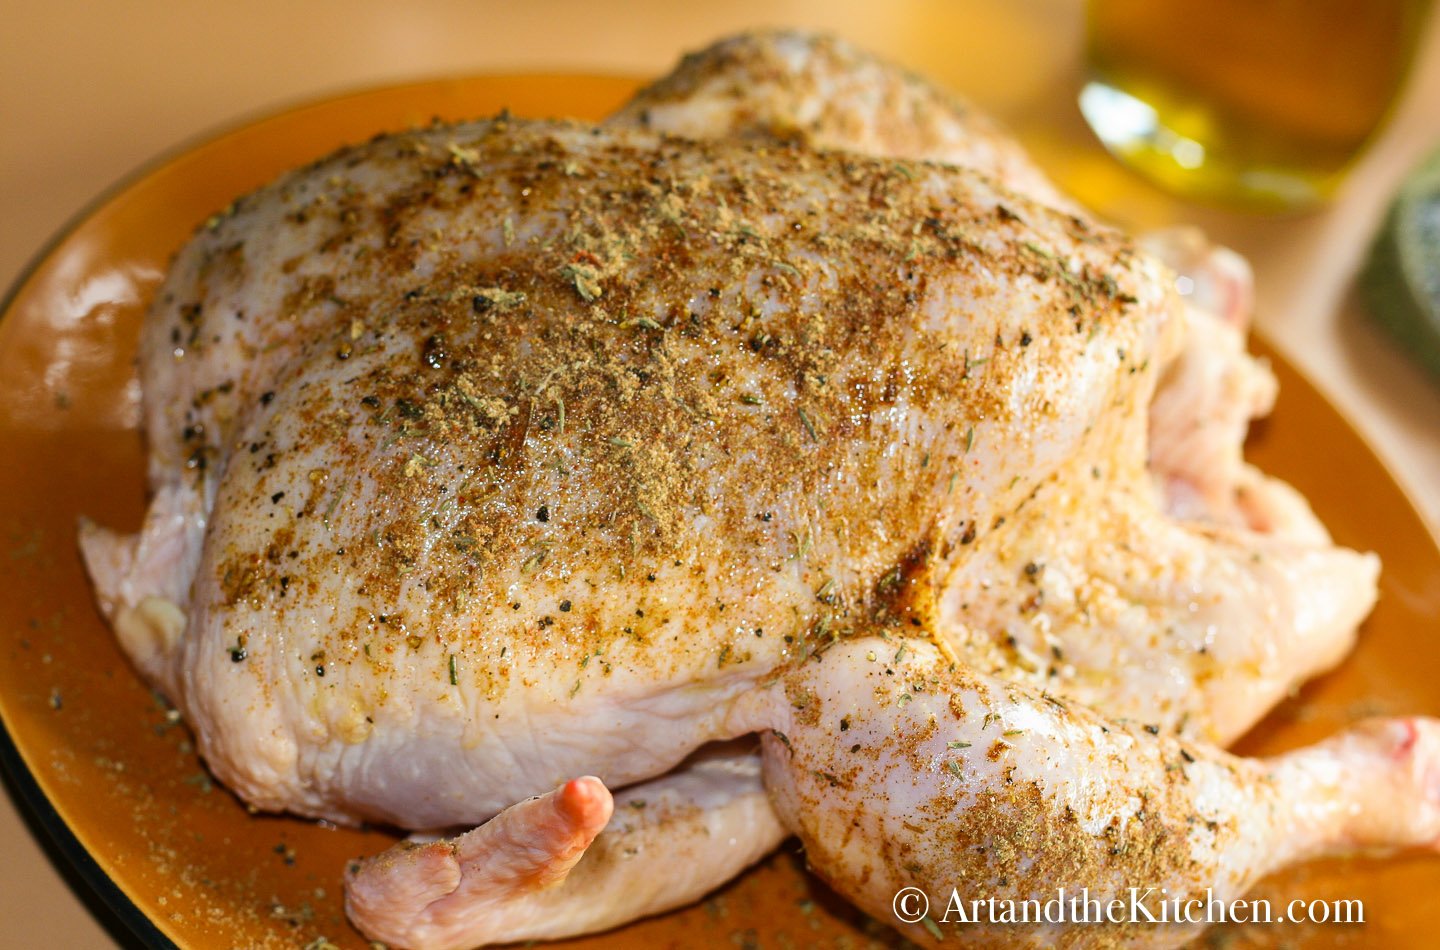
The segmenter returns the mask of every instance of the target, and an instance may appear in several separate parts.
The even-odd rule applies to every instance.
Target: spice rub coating
[[[711,143],[507,118],[379,138],[284,178],[211,220],[179,257],[146,328],[145,373],[168,398],[145,406],[161,478],[193,485],[211,507],[184,634],[151,675],[185,701],[213,769],[253,803],[341,820],[378,819],[414,826],[472,822],[575,773],[622,784],[662,772],[703,741],[722,736],[723,705],[781,664],[860,619],[921,625],[951,564],[1096,431],[1095,422],[1151,385],[1146,356],[1164,343],[1172,306],[1150,263],[1117,234],[1040,206],[961,169],[783,147]]]

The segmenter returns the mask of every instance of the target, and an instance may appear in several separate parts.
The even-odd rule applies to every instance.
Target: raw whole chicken
[[[1003,138],[969,171],[860,133],[863,147],[721,131],[702,142],[637,127],[632,108],[606,127],[500,119],[381,137],[286,176],[212,218],[178,256],[142,331],[152,503],[138,537],[84,525],[81,540],[101,604],[138,669],[185,712],[210,770],[255,808],[421,831],[479,826],[457,837],[405,843],[346,870],[347,907],[360,930],[393,946],[458,947],[595,931],[696,899],[797,833],[817,873],[881,920],[902,885],[939,895],[960,880],[997,897],[1139,886],[1235,894],[1281,863],[1357,848],[1433,847],[1440,838],[1440,724],[1424,719],[1376,721],[1275,761],[1241,761],[1196,740],[1229,741],[1295,683],[1339,661],[1373,598],[1374,559],[1334,548],[1301,500],[1242,466],[1237,439],[1267,398],[1237,343],[1197,341],[1197,322],[1237,323],[1183,302],[1167,267],[1061,199]],[[1176,943],[1183,929],[966,932],[990,941]],[[981,140],[963,123],[947,148]]]

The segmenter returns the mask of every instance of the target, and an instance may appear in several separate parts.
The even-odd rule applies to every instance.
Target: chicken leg
[[[1060,886],[1102,898],[1127,897],[1131,888],[1186,899],[1211,893],[1228,901],[1269,872],[1298,861],[1362,850],[1419,847],[1440,851],[1440,721],[1420,718],[1366,721],[1317,745],[1271,759],[1249,760],[1107,721],[1082,707],[950,664],[929,642],[868,637],[838,644],[750,698],[735,717],[743,725],[764,727],[765,780],[783,822],[801,836],[811,867],[844,895],[878,918],[893,922],[892,899],[902,887],[924,889],[936,917],[908,928],[912,937],[928,944],[927,932],[956,925],[966,941],[1009,946],[1173,945],[1194,934],[1194,928],[1139,925],[994,927],[940,920],[954,887],[966,899],[1047,900]]]

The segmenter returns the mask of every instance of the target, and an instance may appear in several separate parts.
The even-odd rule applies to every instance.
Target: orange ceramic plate
[[[138,527],[144,496],[142,444],[136,428],[138,388],[132,365],[140,316],[170,257],[200,220],[280,172],[379,131],[510,110],[518,114],[599,118],[637,85],[622,79],[527,76],[438,81],[359,93],[295,109],[230,132],[165,161],[103,200],[45,254],[8,300],[0,327],[0,601],[0,716],[8,736],[0,752],[16,786],[92,886],[147,942],[191,947],[304,946],[321,937],[341,946],[365,945],[343,918],[339,881],[346,859],[385,848],[392,840],[381,833],[333,829],[291,818],[255,815],[207,778],[185,729],[132,673],[95,610],[73,539],[78,516],[130,530]],[[1379,552],[1385,561],[1381,599],[1356,652],[1339,673],[1314,683],[1270,717],[1245,743],[1245,752],[1273,751],[1316,738],[1354,717],[1375,712],[1440,712],[1440,595],[1440,554],[1411,505],[1363,441],[1306,381],[1278,362],[1282,396],[1277,410],[1252,441],[1251,458],[1303,490],[1342,543]],[[784,851],[700,906],[570,946],[825,945],[891,940],[888,930],[862,918],[805,874],[794,851]],[[1263,933],[1231,932],[1239,941],[1426,945],[1440,929],[1440,860],[1409,858],[1319,864],[1265,883],[1274,895],[1363,898],[1369,922],[1365,927],[1267,928]]]

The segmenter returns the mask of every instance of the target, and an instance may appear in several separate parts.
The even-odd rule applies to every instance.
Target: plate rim
[[[77,898],[106,933],[113,938],[129,937],[141,946],[158,950],[179,950],[178,946],[138,905],[115,879],[108,874],[58,811],[41,787],[12,736],[4,716],[0,714],[0,776],[32,838],[40,838],[34,833],[42,828],[49,841],[39,840],[40,849],[72,891],[77,892],[72,876],[89,889],[90,894],[76,893]],[[129,931],[116,933],[122,927]]]

